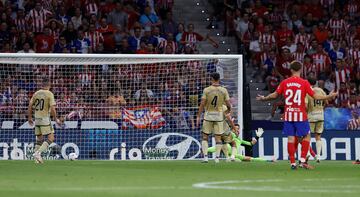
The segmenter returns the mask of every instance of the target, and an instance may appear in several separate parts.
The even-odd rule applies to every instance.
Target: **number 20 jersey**
[[[36,91],[30,101],[33,105],[33,109],[35,112],[35,125],[40,126],[45,126],[50,125],[50,107],[56,104],[53,93],[51,91],[47,90],[38,90],[37,93]]]
[[[308,81],[303,79],[299,77],[294,76],[287,79],[283,80],[277,88],[276,92],[284,97],[285,101],[285,105],[284,120],[290,122],[301,122],[307,120],[306,105],[305,99],[307,94],[312,97],[314,96],[314,92],[311,87]]]

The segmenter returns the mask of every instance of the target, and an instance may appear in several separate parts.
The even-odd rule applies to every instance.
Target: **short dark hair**
[[[310,84],[311,86],[312,84],[312,86],[316,84],[316,79],[312,77],[310,77],[309,76],[308,81]]]
[[[210,74],[210,76],[213,80],[218,81],[220,80],[220,74],[216,72],[214,72]]]
[[[301,70],[302,66],[302,64],[298,61],[294,61],[290,63],[290,69],[296,71],[296,72]]]
[[[47,86],[50,85],[50,79],[47,77],[42,77],[41,81],[43,86]]]

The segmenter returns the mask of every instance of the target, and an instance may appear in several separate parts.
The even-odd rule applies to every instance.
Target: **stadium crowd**
[[[257,82],[267,82],[266,90],[274,91],[281,80],[290,76],[289,66],[291,61],[296,60],[303,63],[303,77],[316,77],[320,86],[327,92],[335,89],[339,90],[339,98],[330,105],[338,107],[346,107],[353,108],[360,107],[360,99],[359,95],[360,83],[360,1],[356,0],[259,0],[248,1],[211,0],[214,10],[213,16],[208,28],[219,28],[218,20],[223,18],[224,24],[224,35],[236,37],[238,44],[238,52],[246,55],[249,65],[256,69],[253,75]]]
[[[238,43],[238,52],[245,54],[247,63],[257,71],[252,74],[257,81],[267,83],[266,89],[273,91],[281,80],[289,76],[289,63],[295,59],[304,63],[304,77],[313,76],[319,79],[319,85],[327,91],[338,89],[341,96],[331,105],[339,107],[360,107],[359,91],[360,85],[360,1],[353,0],[208,0],[215,7],[208,28],[218,28],[219,20],[224,22],[223,35],[236,37]],[[0,4],[0,52],[37,53],[99,53],[172,54],[176,53],[193,54],[199,53],[196,43],[207,40],[215,47],[219,46],[217,42],[207,35],[201,35],[195,32],[194,25],[182,23],[172,16],[174,1],[169,0],[16,0],[2,0]],[[119,118],[121,114],[120,108],[124,106],[137,106],[147,104],[163,104],[165,118],[174,116],[178,118],[168,118],[168,122],[175,121],[194,127],[193,115],[198,103],[202,89],[206,84],[207,74],[213,71],[212,66],[202,67],[196,62],[183,62],[178,66],[174,64],[166,65],[159,64],[145,65],[109,66],[79,66],[71,69],[61,66],[2,66],[0,76],[0,113],[3,118],[17,117],[24,118],[28,97],[37,87],[37,74],[45,72],[53,78],[60,114],[67,114],[67,118],[91,118],[98,117]],[[101,107],[109,107],[108,111],[94,110]],[[164,83],[158,83],[158,79],[163,79]],[[98,94],[105,91],[109,94]],[[116,78],[120,75],[125,77]]]

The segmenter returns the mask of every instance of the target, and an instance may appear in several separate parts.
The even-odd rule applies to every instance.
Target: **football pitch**
[[[0,161],[0,196],[7,197],[19,196],[34,197],[45,196],[58,197],[83,196],[87,197],[98,196],[115,196],[120,197],[124,196],[159,197],[197,197],[204,196],[209,197],[232,196],[264,196],[268,197],[277,196],[302,196],[306,195],[317,196],[360,196],[360,165],[354,165],[349,161],[325,161],[315,166],[316,170],[309,170],[299,169],[295,171],[291,171],[287,162],[265,163],[249,163],[245,162],[237,163],[223,163],[216,164],[211,161],[207,164],[203,164],[197,161],[69,161],[48,161],[44,164],[38,166],[31,161]]]

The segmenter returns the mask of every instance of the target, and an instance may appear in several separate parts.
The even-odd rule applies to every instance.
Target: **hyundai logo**
[[[152,155],[153,158],[158,159],[194,159],[200,154],[200,150],[201,146],[198,140],[188,135],[177,133],[163,133],[151,137],[144,142],[143,147],[143,151],[145,155]],[[176,150],[177,154],[173,154]]]

